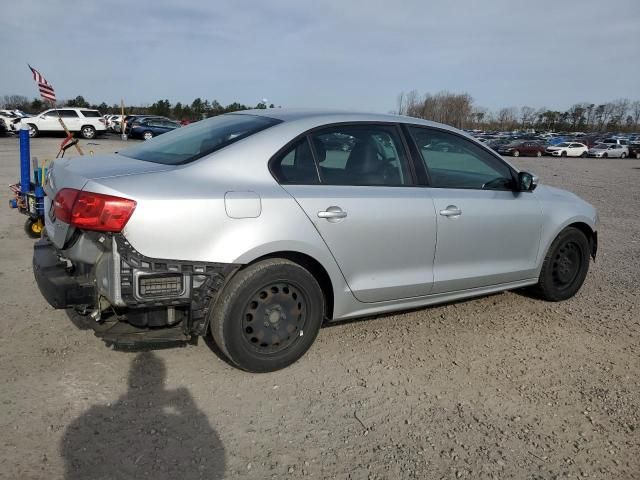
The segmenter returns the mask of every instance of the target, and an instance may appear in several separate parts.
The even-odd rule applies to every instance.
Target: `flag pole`
[[[70,131],[69,131],[60,114],[60,113],[59,109],[55,106],[55,102],[52,102],[53,107],[58,115],[58,120],[67,136],[68,137],[72,136]],[[84,155],[83,151],[82,150],[78,144],[78,142],[75,142],[74,145],[80,156]]]

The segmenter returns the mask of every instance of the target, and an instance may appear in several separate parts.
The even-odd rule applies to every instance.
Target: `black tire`
[[[608,154],[606,153],[604,153],[602,157],[603,158],[608,158]]]
[[[306,269],[288,260],[275,258],[253,264],[237,273],[221,293],[210,315],[210,327],[215,343],[233,364],[244,370],[257,373],[274,371],[287,367],[303,356],[316,338],[324,317],[324,300],[322,291],[316,280]]]
[[[34,138],[38,136],[39,135],[39,131],[36,125],[32,124],[28,124],[29,130],[29,134],[30,138]]]
[[[636,160],[637,159],[640,159],[640,152],[637,152],[635,155]]]
[[[96,131],[94,127],[90,125],[85,125],[81,127],[80,133],[83,139],[91,139],[95,138],[96,134]]]
[[[149,131],[145,131],[144,133],[143,131],[142,138],[145,140],[149,140],[154,137],[154,136],[153,132]]]
[[[586,158],[587,156],[587,152],[583,152],[581,155],[581,158]]]
[[[561,153],[561,157],[567,157],[567,153],[566,151],[562,151]]]
[[[586,277],[589,266],[590,248],[588,239],[582,231],[569,226],[558,235],[551,245],[544,260],[538,283],[535,288],[536,294],[547,301],[560,301],[568,299],[575,295],[582,285]]]
[[[43,227],[42,223],[40,220],[29,217],[25,222],[24,227],[25,233],[31,238],[37,239],[41,238]]]
[[[622,153],[620,158],[623,159],[625,159],[627,157],[626,153]]]
[[[512,152],[512,156],[517,157],[521,156],[520,155],[520,154],[519,150],[515,150]]]

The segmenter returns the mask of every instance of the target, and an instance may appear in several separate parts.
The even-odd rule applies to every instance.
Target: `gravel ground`
[[[37,290],[31,271],[32,241],[22,232],[24,217],[6,207],[1,209],[0,334],[0,479],[206,478],[455,478],[506,478],[529,479],[582,478],[621,479],[640,478],[640,160],[520,159],[513,163],[539,175],[542,182],[569,189],[595,205],[601,214],[600,251],[581,292],[573,299],[560,303],[545,303],[516,292],[360,321],[336,324],[323,329],[309,353],[292,367],[272,374],[254,375],[235,370],[215,355],[206,341],[184,348],[126,352],[108,349],[86,326],[47,305]],[[19,179],[17,139],[0,138],[0,183],[7,185]],[[41,159],[55,155],[60,139],[34,138],[31,151]],[[116,139],[82,141],[85,150],[114,151],[123,145]]]

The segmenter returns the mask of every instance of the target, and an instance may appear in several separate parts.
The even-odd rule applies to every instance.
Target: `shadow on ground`
[[[223,478],[225,467],[225,455],[223,446],[215,430],[211,427],[205,414],[199,410],[188,390],[183,388],[165,390],[166,368],[164,362],[152,352],[142,352],[133,359],[129,375],[128,391],[112,405],[94,405],[67,428],[61,443],[61,452],[65,465],[65,480],[97,480],[135,478],[171,479],[214,479]]]

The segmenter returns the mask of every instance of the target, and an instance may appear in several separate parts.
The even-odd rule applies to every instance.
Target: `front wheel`
[[[235,366],[250,372],[271,372],[288,366],[303,356],[316,338],[324,317],[324,300],[321,288],[314,277],[303,267],[288,260],[275,258],[251,265],[237,273],[221,293],[215,305],[211,310],[210,327],[215,342]]]
[[[540,157],[542,156],[542,152],[538,150],[536,153],[536,157]]]
[[[80,132],[82,137],[85,139],[92,139],[96,136],[96,132],[95,128],[89,125],[86,125],[82,127]]]
[[[587,156],[587,152],[583,152],[580,156],[582,158],[586,158]]]
[[[608,158],[608,154],[606,153],[605,152],[602,156],[602,158]]]
[[[39,132],[38,128],[33,124],[28,124],[29,130],[29,137],[34,138],[38,136]]]
[[[559,301],[568,299],[575,295],[582,285],[588,273],[590,249],[588,239],[582,231],[572,227],[568,227],[561,232],[552,243],[544,260],[538,283],[535,288],[538,295],[548,301]]]
[[[143,134],[143,136],[144,140],[148,140],[152,139],[154,135],[153,134],[151,131],[145,131]]]

